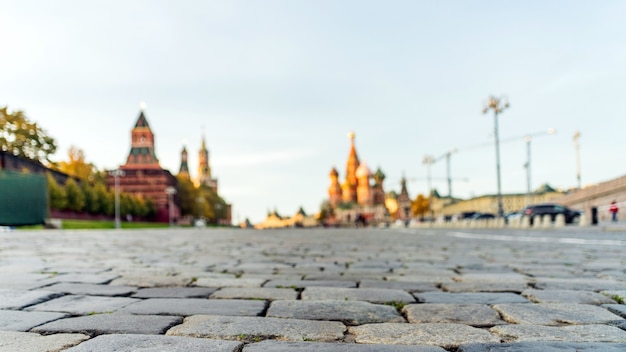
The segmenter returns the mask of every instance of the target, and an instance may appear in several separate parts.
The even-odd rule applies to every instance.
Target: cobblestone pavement
[[[626,255],[626,232],[606,232],[595,229],[567,228],[541,231],[505,230],[363,229],[237,230],[206,229],[6,232],[0,234],[0,351],[328,351],[626,351]]]

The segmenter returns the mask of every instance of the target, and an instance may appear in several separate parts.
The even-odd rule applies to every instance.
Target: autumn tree
[[[419,216],[421,217],[425,215],[430,209],[429,199],[425,197],[424,196],[423,194],[419,194],[416,198],[412,203],[411,209],[414,216]]]
[[[70,175],[77,177],[82,180],[93,179],[95,173],[96,173],[94,165],[85,161],[85,155],[83,150],[78,148],[72,145],[68,150],[68,160],[60,162],[58,166],[59,170]]]
[[[198,203],[201,202],[199,195],[198,189],[194,186],[191,180],[188,177],[177,175],[178,187],[177,194],[182,216],[183,215],[198,216],[198,211],[200,208],[200,213],[202,213],[202,205]]]
[[[42,128],[36,123],[29,120],[22,110],[9,112],[7,106],[0,108],[0,150],[10,153],[15,156],[24,157],[38,162],[51,164],[49,157],[54,154],[57,148],[55,140]]]

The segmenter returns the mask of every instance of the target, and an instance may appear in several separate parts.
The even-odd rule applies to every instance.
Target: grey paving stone
[[[529,301],[522,296],[512,293],[491,293],[487,292],[483,293],[458,293],[436,292],[426,292],[422,293],[418,293],[414,294],[418,301],[422,303],[435,303],[458,304],[486,304],[511,303],[529,303]]]
[[[128,296],[138,289],[134,287],[91,284],[72,283],[59,283],[46,287],[46,290],[71,294],[80,295],[112,296]]]
[[[605,290],[607,291],[602,291],[601,294],[603,294],[609,297],[611,297],[615,299],[619,302],[626,302],[626,290]]]
[[[70,352],[90,352],[94,351],[103,352],[120,352],[125,351],[132,352],[136,351],[149,352],[159,352],[163,351],[174,352],[198,352],[205,351],[228,352],[235,352],[240,350],[243,344],[239,342],[218,340],[213,339],[155,335],[115,334],[111,335],[101,335],[82,343],[65,351]]]
[[[517,325],[506,325],[490,328],[491,332],[500,336],[503,341],[508,342],[547,341],[586,342],[626,342],[626,331],[620,329],[616,327],[604,325],[583,325],[561,326],[557,327],[553,326]]]
[[[261,314],[266,308],[266,302],[257,300],[226,300],[194,299],[196,298],[180,299],[175,298],[167,299],[155,298],[141,301],[128,306],[120,310],[120,313],[127,313],[143,315],[170,315],[187,316],[199,314],[203,314],[233,316],[256,316]]]
[[[459,348],[457,352],[622,352],[626,350],[626,344],[598,343],[583,343],[561,342],[521,342],[517,343],[487,344],[480,344],[464,345]]]
[[[410,303],[415,302],[415,298],[410,294],[403,290],[368,288],[357,289],[349,288],[317,287],[307,287],[301,294],[301,300],[349,300],[364,301],[372,303],[389,303],[393,302]]]
[[[479,343],[500,342],[499,338],[491,334],[487,331],[461,324],[408,324],[385,323],[381,324],[368,324],[349,328],[349,333],[354,334],[356,343],[379,344],[422,345],[430,345],[439,346],[445,349],[450,349],[455,348],[462,344],[475,343]]]
[[[27,331],[34,327],[68,316],[68,314],[48,312],[30,312],[22,311],[0,310],[0,331]]]
[[[626,305],[620,304],[604,304],[606,305],[602,305],[602,307],[607,309],[611,312],[622,317],[622,318],[626,318]]]
[[[590,291],[566,290],[543,290],[529,289],[522,292],[522,295],[533,302],[540,303],[568,303],[589,304],[596,305],[617,303],[613,300],[605,295]]]
[[[194,282],[193,276],[165,276],[157,274],[152,275],[134,274],[124,274],[124,275],[110,282],[110,286],[129,286],[145,288],[156,287],[188,286]]]
[[[112,281],[118,277],[118,275],[111,273],[66,273],[55,275],[52,279],[57,282],[76,283],[102,284],[106,284]]]
[[[123,297],[89,296],[81,295],[67,295],[26,308],[26,310],[34,311],[63,312],[69,313],[73,315],[82,315],[102,313],[111,313],[130,304],[141,301],[138,299]]]
[[[182,322],[182,318],[170,316],[142,316],[123,314],[98,314],[57,320],[34,328],[30,331],[46,334],[69,333],[79,332],[91,335],[112,334],[163,334],[169,328]]]
[[[496,325],[507,324],[500,317],[497,311],[487,305],[475,304],[411,304],[404,307],[402,311],[406,316],[410,323],[457,323],[469,325],[476,327],[490,327]]]
[[[528,288],[527,283],[513,282],[494,282],[490,281],[488,282],[472,281],[470,282],[457,282],[443,283],[441,287],[443,291],[455,293],[464,292],[505,292],[520,293]]]
[[[376,288],[395,289],[402,290],[406,291],[410,293],[417,292],[422,292],[437,291],[438,289],[437,285],[432,282],[389,281],[385,280],[360,280],[358,287],[361,288]]]
[[[266,340],[261,342],[249,344],[244,347],[242,352],[264,352],[269,351],[278,352],[301,351],[332,352],[422,352],[446,352],[441,348],[433,346],[403,345],[360,344],[337,343],[315,342],[287,342],[271,340]]]
[[[371,323],[375,323],[392,322],[401,323],[405,322],[404,318],[400,315],[394,307],[390,306],[374,304],[360,301],[339,301],[326,300],[322,301],[276,301],[271,304],[266,314],[269,317],[312,320],[319,320],[340,321],[347,325],[359,325]]]
[[[329,287],[352,288],[357,288],[357,281],[328,280],[280,280],[271,280],[264,284],[263,287],[290,288],[322,287]]]
[[[233,279],[225,278],[200,278],[193,283],[194,286],[222,288],[223,287],[261,287],[266,280],[262,279],[255,279],[251,278],[247,279],[241,278],[231,278]]]
[[[255,287],[249,288],[244,287],[242,288],[222,288],[215,292],[209,297],[212,299],[258,299],[274,301],[275,300],[294,300],[298,299],[298,292],[290,288],[259,288]]]
[[[614,314],[603,308],[597,306],[581,304],[575,304],[542,303],[538,304],[500,304],[493,306],[507,322],[517,324],[544,325],[555,326],[569,324],[601,324],[622,321],[623,318]]]
[[[182,336],[199,337],[232,340],[241,340],[251,342],[267,339],[273,339],[287,341],[312,341],[329,342],[341,340],[346,329],[345,325],[339,322],[316,321],[262,317],[234,317],[203,315],[197,315],[185,318],[184,323],[168,330],[166,334],[172,336]]]
[[[35,333],[4,331],[0,331],[0,352],[32,352],[36,351],[57,352],[76,345],[90,337],[82,334],[59,334],[44,336]]]
[[[61,293],[44,290],[24,290],[4,289],[0,289],[0,309],[10,309],[19,310],[19,309],[46,301],[62,295]]]
[[[547,289],[577,290],[592,291],[597,292],[611,290],[626,290],[626,283],[612,280],[589,278],[579,278],[575,277],[563,278],[547,278],[537,277],[535,287],[539,289],[549,290]]]
[[[217,290],[217,288],[199,287],[166,287],[162,288],[143,288],[138,290],[132,297],[137,298],[208,298],[211,294]]]

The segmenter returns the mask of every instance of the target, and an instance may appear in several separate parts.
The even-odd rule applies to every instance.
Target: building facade
[[[151,199],[156,207],[155,221],[166,222],[170,221],[170,216],[177,220],[180,216],[176,194],[167,194],[171,191],[177,189],[177,180],[170,172],[161,168],[155,152],[155,138],[142,108],[131,133],[131,148],[125,164],[120,166],[121,174],[119,181],[120,191]],[[109,173],[107,182],[112,190],[115,184],[115,177]]]

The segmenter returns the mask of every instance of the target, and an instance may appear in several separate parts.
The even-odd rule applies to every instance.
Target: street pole
[[[445,154],[446,158],[446,162],[448,190],[448,196],[450,202],[452,199],[452,182],[450,168],[450,164],[451,156],[454,152],[455,154],[457,150],[456,148],[449,151]]]
[[[528,134],[525,138],[527,151],[527,161],[525,167],[526,165],[527,181],[527,188],[526,205],[530,205],[531,189],[531,141],[532,137]]]
[[[509,104],[507,98],[503,96],[504,97],[498,98],[490,95],[483,109],[483,113],[487,113],[489,110],[493,110],[494,114],[494,134],[495,138],[496,158],[497,184],[497,195],[498,217],[502,218],[504,214],[502,198],[501,185],[500,158],[499,137],[498,118],[498,114],[502,112],[505,109],[509,107]]]
[[[576,131],[573,138],[575,147],[576,155],[576,174],[578,189],[582,188],[581,178],[580,161],[580,147],[579,143],[580,133],[579,131]]]
[[[119,177],[124,176],[125,172],[119,169],[114,170],[108,173],[114,177],[114,188],[115,198],[114,202],[115,202],[114,206],[115,210],[115,229],[121,229],[120,208],[120,200],[119,181]]]
[[[168,187],[167,187],[165,191],[168,196],[169,219],[169,226],[173,228],[173,219],[174,215],[173,198],[174,194],[176,194],[176,190],[174,187],[170,186]]]

